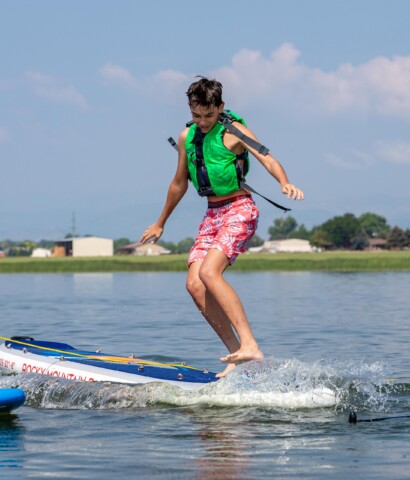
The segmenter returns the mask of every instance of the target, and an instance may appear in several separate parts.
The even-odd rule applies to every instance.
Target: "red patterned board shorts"
[[[191,249],[188,261],[188,266],[197,261],[203,261],[209,249],[214,248],[224,253],[229,260],[229,265],[233,264],[239,254],[245,251],[247,242],[255,233],[258,224],[259,212],[251,196],[245,195],[241,195],[225,201],[212,203],[208,202],[208,208],[202,222],[199,227],[199,232]]]

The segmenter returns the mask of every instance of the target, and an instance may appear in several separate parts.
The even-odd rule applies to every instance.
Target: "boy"
[[[188,265],[187,289],[201,313],[223,341],[230,353],[220,360],[228,364],[224,371],[216,375],[220,378],[226,375],[239,363],[263,359],[263,355],[254,337],[239,297],[223,276],[225,269],[234,262],[239,254],[245,251],[247,241],[255,234],[259,212],[253,201],[250,193],[242,184],[248,169],[247,151],[251,152],[280,184],[283,193],[290,198],[301,200],[305,197],[302,191],[290,183],[284,170],[277,160],[260,145],[252,131],[247,128],[242,118],[230,111],[230,123],[240,131],[233,134],[223,121],[226,117],[222,97],[222,83],[201,76],[187,91],[188,102],[193,122],[183,130],[178,139],[178,163],[176,173],[170,185],[164,207],[157,222],[147,228],[140,239],[143,243],[149,240],[156,242],[162,235],[165,223],[188,189],[188,179],[191,179],[200,196],[208,196],[208,208],[189,256]]]

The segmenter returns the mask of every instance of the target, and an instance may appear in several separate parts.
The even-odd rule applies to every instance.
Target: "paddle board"
[[[6,341],[0,345],[0,367],[10,372],[21,373],[34,373],[75,380],[92,382],[97,381],[105,381],[132,384],[139,384],[153,382],[165,382],[179,387],[186,390],[196,389],[206,384],[217,381],[216,374],[204,369],[197,368],[180,363],[162,363],[129,357],[90,351],[79,350],[68,344],[48,341],[37,341],[29,337],[1,337]]]
[[[14,388],[5,388],[0,390],[0,414],[7,413],[19,407],[25,403],[26,397],[25,393],[22,389]]]

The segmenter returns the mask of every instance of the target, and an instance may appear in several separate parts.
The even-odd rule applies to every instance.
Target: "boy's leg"
[[[221,310],[229,320],[239,337],[240,346],[239,349],[220,359],[225,362],[234,364],[252,360],[259,360],[263,359],[263,354],[259,348],[253,335],[241,302],[235,291],[222,275],[230,262],[224,253],[217,249],[211,248],[206,256],[199,269],[198,274],[200,279]]]
[[[199,233],[191,250],[189,261],[190,266],[187,283],[187,288],[201,312],[223,341],[231,353],[220,359],[229,364],[225,370],[217,376],[223,376],[234,367],[236,363],[263,358],[263,354],[259,349],[254,338],[240,300],[233,288],[226,282],[222,275],[228,265],[233,263],[239,254],[245,251],[246,243],[255,232],[258,220],[258,210],[250,197],[241,197],[225,206],[208,208],[206,216],[200,226]],[[232,326],[238,335],[240,343],[236,340]]]
[[[197,261],[190,265],[186,284],[187,288],[199,310],[226,346],[230,353],[236,352],[240,347],[239,342],[232,328],[231,322],[202,282],[199,277],[199,271],[202,265],[202,261]]]

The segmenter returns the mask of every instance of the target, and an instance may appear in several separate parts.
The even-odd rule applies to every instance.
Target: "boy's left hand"
[[[140,243],[144,244],[145,243],[156,243],[161,236],[163,232],[163,227],[162,227],[157,224],[153,224],[146,229],[142,235],[140,239]]]
[[[282,186],[282,193],[286,194],[289,198],[300,200],[304,200],[304,195],[303,191],[296,187],[295,185],[289,183]]]

